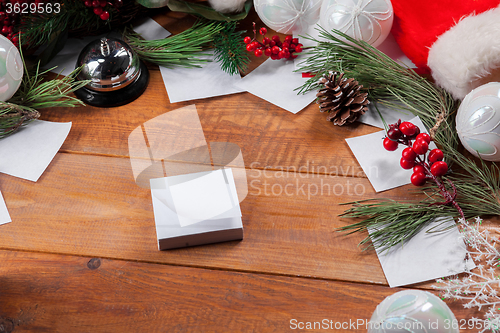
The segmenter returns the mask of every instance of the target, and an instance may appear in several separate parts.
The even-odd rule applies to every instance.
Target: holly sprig
[[[448,171],[448,164],[443,160],[445,154],[439,149],[432,149],[429,153],[429,145],[431,142],[431,137],[426,133],[420,133],[419,127],[410,122],[402,122],[399,120],[394,124],[389,125],[389,129],[383,143],[384,148],[389,151],[394,151],[398,148],[399,144],[407,146],[402,152],[402,156],[400,160],[400,166],[405,170],[414,169],[410,179],[411,183],[416,186],[423,186],[429,180],[435,183],[445,200],[444,202],[434,202],[429,205],[450,205],[456,208],[459,213],[461,218],[465,218],[462,210],[456,201],[457,193],[455,185],[448,178],[447,181],[452,189],[451,193],[445,186],[442,178]]]

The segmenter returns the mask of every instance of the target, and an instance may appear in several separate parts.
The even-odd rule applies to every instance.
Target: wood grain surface
[[[389,289],[375,252],[361,250],[357,244],[368,235],[364,233],[348,235],[336,231],[352,221],[338,217],[347,207],[341,203],[374,198],[411,199],[418,195],[411,185],[376,194],[346,143],[345,139],[375,132],[381,129],[361,124],[338,127],[327,121],[314,103],[295,115],[248,93],[244,93],[170,104],[158,67],[150,65],[150,83],[145,93],[133,103],[115,108],[57,108],[43,111],[41,119],[59,122],[72,122],[72,129],[61,149],[37,183],[0,174],[0,187],[13,222],[1,226],[0,249],[0,332],[293,332],[290,321],[313,322],[327,319],[335,324],[369,319],[377,304],[387,296],[401,289]],[[238,145],[242,153],[249,192],[241,204],[244,240],[168,251],[158,251],[150,190],[139,186],[135,181],[129,157],[128,139],[133,130],[157,116],[194,104],[207,142],[229,142]],[[175,34],[189,27],[194,20],[183,14],[166,13],[155,19]],[[449,304],[459,320],[482,316],[457,304]],[[327,331],[362,332],[367,328],[332,328]],[[254,12],[242,24],[249,26],[256,17]],[[430,283],[410,287],[430,290]],[[263,60],[252,59],[251,70]],[[325,331],[319,328],[301,331]]]
[[[252,273],[243,273],[95,258],[11,251],[0,251],[0,331],[5,332],[222,332],[258,332],[319,331],[364,332],[374,309],[384,298],[401,289],[374,285]],[[470,315],[456,304],[450,304],[458,318]],[[308,324],[315,329],[299,330],[299,326],[306,328]]]

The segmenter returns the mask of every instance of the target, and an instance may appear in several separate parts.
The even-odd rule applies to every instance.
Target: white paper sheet
[[[2,193],[0,191],[0,225],[12,222],[11,218],[5,203]]]
[[[316,97],[314,91],[298,95],[295,89],[301,86],[305,83],[306,79],[302,78],[301,73],[294,73],[294,61],[275,60],[269,59],[262,64],[250,73],[241,79],[237,86],[246,91],[282,108],[295,114],[311,103]]]
[[[396,123],[399,118],[403,121],[409,121],[415,117],[411,112],[387,107],[378,103],[377,109],[374,104],[370,102],[369,106],[369,110],[365,114],[360,116],[357,120],[359,122],[381,128],[383,129],[384,127],[380,114],[382,114],[382,116],[388,125],[389,124]]]
[[[219,63],[215,61],[212,56],[206,58],[212,61],[202,65],[202,68],[188,68],[178,67],[170,68],[160,67],[161,74],[166,88],[170,103],[175,103],[185,101],[231,94],[238,93],[244,91],[235,85],[241,80],[240,75],[230,75],[222,70]]]
[[[0,160],[0,172],[32,181],[37,181],[48,166],[64,142],[71,128],[71,123],[60,123],[36,120],[27,126],[22,128],[16,133],[0,140],[0,156],[7,157]]]
[[[406,146],[400,145],[396,151],[387,151],[383,146],[383,139],[385,136],[385,130],[371,134],[345,139],[376,192],[380,192],[410,183],[410,178],[413,171],[403,169],[400,165],[401,153]],[[422,132],[428,133],[423,124],[419,118],[415,117],[409,121],[418,126]],[[432,141],[428,149],[437,148]]]
[[[134,25],[133,30],[147,40],[164,39],[172,34],[151,18],[147,17],[138,22]]]
[[[187,181],[170,186],[170,191],[175,209],[182,227],[203,221],[204,220],[213,219],[222,214],[231,210],[239,204],[237,197],[233,196],[237,193],[231,193],[229,185],[230,180],[234,185],[234,179],[230,170],[226,171],[221,169],[207,173],[200,177],[193,178]]]
[[[391,248],[384,252],[377,250],[377,254],[390,287],[394,287],[412,284],[430,280],[464,272],[467,266],[470,269],[476,267],[472,261],[464,261],[466,253],[466,249],[463,241],[453,219],[449,218],[439,218],[425,228],[403,245],[399,245]],[[445,230],[448,226],[454,226],[451,229],[441,232],[428,233],[427,231],[440,230]]]
[[[220,169],[214,171],[151,179],[151,188],[155,221],[158,239],[168,238],[192,234],[242,227],[241,213],[233,175],[231,169]],[[205,204],[199,200],[209,200]],[[207,207],[207,204],[212,205],[216,207]],[[185,183],[191,183],[184,187]],[[178,212],[184,212],[182,216]]]

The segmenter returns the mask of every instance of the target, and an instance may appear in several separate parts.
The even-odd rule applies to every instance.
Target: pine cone
[[[321,112],[328,112],[327,120],[331,121],[336,125],[342,126],[346,123],[352,123],[361,115],[365,113],[368,108],[369,101],[367,97],[368,93],[359,92],[363,86],[358,84],[353,78],[343,78],[344,74],[334,72],[320,79],[319,83],[324,85],[324,88],[320,89],[317,95],[317,99],[316,103],[319,104]]]

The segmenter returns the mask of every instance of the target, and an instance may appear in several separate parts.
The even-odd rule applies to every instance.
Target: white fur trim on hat
[[[484,12],[476,16],[469,16],[462,19],[449,30],[440,36],[430,49],[428,59],[428,65],[437,84],[449,92],[457,99],[463,99],[468,92],[477,87],[488,82],[500,81],[500,7]]]

